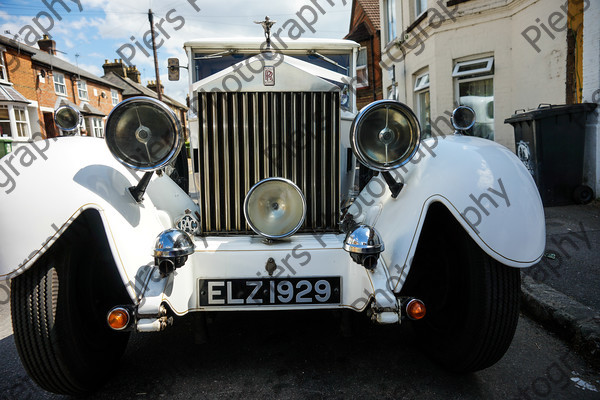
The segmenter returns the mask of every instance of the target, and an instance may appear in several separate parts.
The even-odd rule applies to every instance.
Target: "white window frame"
[[[384,0],[384,6],[385,8],[384,13],[386,21],[386,43],[390,43],[397,38],[396,27],[396,20],[397,22],[396,13],[396,0]]]
[[[88,94],[87,83],[85,80],[78,80],[77,83],[77,90],[78,96],[80,100],[89,100]]]
[[[398,100],[398,85],[395,83],[387,87],[386,94],[386,98],[389,99],[394,100]]]
[[[67,91],[66,82],[64,74],[63,74],[59,72],[53,71],[53,81],[55,92],[58,95],[63,96],[67,96]],[[61,87],[62,87],[64,91],[64,92],[60,90],[57,89]],[[58,78],[62,79],[62,83],[60,80],[56,79]]]
[[[496,136],[495,123],[496,125],[495,108],[495,83],[494,74],[492,69],[493,61],[493,57],[469,61],[467,65],[471,65],[474,63],[478,63],[484,60],[488,61],[486,66],[487,67],[469,71],[469,74],[462,74],[455,76],[454,83],[454,97],[457,104],[462,104],[460,100],[460,84],[483,80],[492,79],[492,96],[494,100],[493,118],[493,128],[492,132],[494,136],[488,139],[495,141]],[[480,115],[476,122],[484,123]],[[477,114],[479,110],[475,110]],[[476,71],[483,71],[483,73],[479,72]],[[463,76],[468,75],[467,78]]]
[[[102,138],[104,137],[104,128],[102,119],[98,117],[92,117],[90,118],[91,122],[90,127],[91,125],[92,132],[89,132],[93,137]]]
[[[414,7],[415,5],[415,19],[417,19],[423,14],[427,11],[427,0],[415,0]],[[420,8],[424,8],[422,9],[420,11]]]
[[[114,89],[111,89],[111,97],[112,105],[115,106],[119,103],[119,100],[118,91]]]
[[[17,137],[23,139],[27,139],[31,136],[30,134],[28,116],[28,111],[26,107],[13,106],[13,111],[15,120],[16,130]],[[18,119],[17,116],[18,112],[22,113],[22,119]],[[23,132],[25,134],[20,134]]]
[[[0,82],[4,82],[8,83],[9,82],[5,60],[5,50],[4,48],[0,48]]]
[[[424,127],[424,123],[420,120],[421,118],[421,106],[420,97],[426,93],[429,93],[430,99],[430,103],[431,101],[430,83],[429,76],[429,72],[425,72],[416,76],[415,81],[414,89],[415,109],[417,117],[422,128]],[[430,105],[431,108],[431,102]]]
[[[473,60],[461,62],[457,62],[453,69],[452,76],[454,78],[471,75],[477,75],[490,74],[492,70],[494,61],[494,56],[490,57]],[[468,66],[481,63],[486,63],[486,66],[481,68],[470,70],[465,70],[461,71],[462,67]]]
[[[430,84],[429,77],[429,73],[427,72],[417,76],[415,80],[414,92],[418,92],[429,88]]]
[[[358,52],[357,59],[356,73],[357,79],[356,87],[358,88],[362,88],[369,87],[369,76],[368,61],[368,57],[367,48],[365,47],[361,47]],[[364,70],[366,71],[365,77],[366,75],[366,81],[359,81],[358,79],[359,71],[361,71]],[[365,60],[365,64],[359,64],[358,62],[360,55],[361,51],[364,51]]]
[[[29,114],[26,106],[17,105],[11,104],[0,105],[0,108],[4,108],[8,110],[8,120],[1,120],[5,122],[9,122],[11,133],[8,137],[12,138],[14,140],[27,140],[31,138],[31,132],[29,118]],[[22,111],[24,120],[17,119],[17,114],[15,110]],[[22,133],[24,130],[24,135],[19,134],[20,130]]]

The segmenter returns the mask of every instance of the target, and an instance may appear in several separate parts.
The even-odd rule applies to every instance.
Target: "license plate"
[[[341,296],[340,283],[340,277],[320,277],[316,278],[283,278],[261,279],[215,279],[199,281],[200,293],[200,306],[206,306],[282,305],[323,304],[339,304]]]

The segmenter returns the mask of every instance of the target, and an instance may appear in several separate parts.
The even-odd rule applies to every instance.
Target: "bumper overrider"
[[[279,177],[269,177],[255,184],[246,195],[243,208],[245,220],[256,236],[201,236],[199,215],[187,210],[185,216],[173,224],[177,227],[168,229],[159,234],[153,247],[155,263],[139,269],[135,279],[137,305],[116,305],[107,315],[108,326],[116,330],[161,331],[173,323],[173,316],[181,316],[191,312],[216,311],[322,309],[349,309],[368,312],[374,321],[381,323],[398,323],[405,316],[415,319],[424,317],[425,307],[421,301],[411,298],[398,298],[394,291],[402,277],[391,272],[379,256],[385,247],[381,237],[372,226],[356,224],[348,214],[341,225],[345,233],[296,233],[305,222],[307,203],[303,193],[292,181]],[[172,161],[181,147],[181,127],[169,108],[152,99],[134,98],[123,102],[114,109],[107,123],[106,137],[109,148],[117,160],[129,167],[147,172],[143,180],[130,191],[135,201],[141,203],[151,175]],[[403,165],[414,155],[419,143],[418,122],[410,110],[398,102],[384,101],[374,103],[356,117],[351,138],[354,152],[359,160],[371,168],[384,173]],[[369,127],[377,124],[377,120],[385,121],[385,127],[374,134]],[[402,186],[390,180],[390,190],[397,195]]]

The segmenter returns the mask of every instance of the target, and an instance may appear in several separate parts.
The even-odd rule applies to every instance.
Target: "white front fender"
[[[488,140],[458,135],[441,138],[432,138],[424,140],[416,157],[404,167],[392,172],[392,176],[406,184],[398,197],[394,200],[381,175],[372,179],[349,210],[357,222],[375,226],[384,241],[386,249],[382,255],[392,274],[399,278],[397,288],[401,287],[410,267],[429,206],[435,201],[444,204],[479,246],[490,256],[503,264],[514,267],[527,267],[539,262],[545,247],[545,222],[542,202],[532,177],[517,157],[506,148]]]
[[[62,137],[58,139],[41,141],[22,146],[0,160],[0,183],[13,181],[0,189],[0,237],[2,241],[0,248],[0,280],[14,277],[26,270],[49,248],[85,209],[94,209],[99,212],[115,262],[131,297],[135,300],[134,285],[135,274],[141,266],[153,264],[152,249],[156,236],[163,230],[172,227],[174,219],[184,214],[185,210],[199,211],[194,202],[169,177],[153,175],[142,204],[137,204],[127,189],[137,184],[142,175],[126,168],[114,159],[103,140],[85,137]]]

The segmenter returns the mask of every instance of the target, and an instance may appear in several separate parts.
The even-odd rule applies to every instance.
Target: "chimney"
[[[126,67],[123,63],[121,59],[115,59],[114,62],[109,62],[109,60],[105,59],[105,63],[103,65],[104,75],[106,75],[111,72],[112,72],[122,77],[126,77]]]
[[[134,66],[128,67],[127,67],[126,71],[127,77],[140,84],[141,84],[141,74],[135,65]]]
[[[40,49],[41,50],[48,53],[52,55],[56,55],[56,43],[54,40],[50,39],[48,35],[44,34],[42,39],[38,40],[38,45]]]
[[[157,90],[157,86],[156,81],[150,80],[152,81],[148,81],[147,88],[148,88],[158,93]],[[163,86],[161,82],[160,89],[160,93],[163,94],[164,94],[164,84]]]

